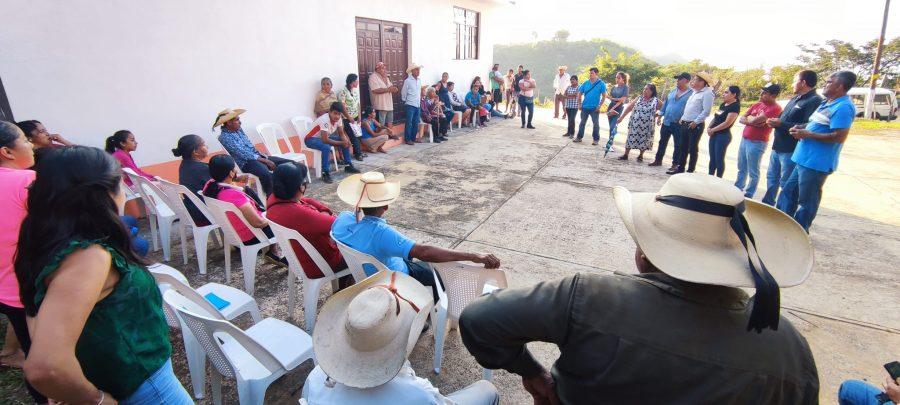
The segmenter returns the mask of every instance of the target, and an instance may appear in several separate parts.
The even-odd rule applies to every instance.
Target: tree
[[[568,39],[570,35],[569,31],[565,29],[562,29],[558,31],[557,30],[553,38],[553,41],[560,42],[566,42]]]
[[[861,86],[870,81],[877,45],[877,40],[870,41],[863,45],[858,47],[849,42],[838,40],[830,40],[822,44],[799,45],[801,53],[798,60],[803,67],[816,71],[821,75],[826,75],[839,70],[848,70],[857,74],[859,78],[857,84]],[[884,44],[880,69],[881,73],[881,85],[888,87],[896,85],[897,77],[900,72],[900,37],[895,37]]]
[[[646,58],[639,52],[634,52],[630,54],[623,52],[619,52],[616,56],[612,56],[606,49],[601,49],[601,54],[597,56],[592,66],[585,66],[578,75],[581,81],[588,80],[590,67],[597,67],[599,71],[599,77],[607,83],[615,83],[615,74],[620,71],[630,74],[630,94],[635,95],[641,92],[645,84],[650,83],[654,77],[658,76],[660,66],[656,63]]]

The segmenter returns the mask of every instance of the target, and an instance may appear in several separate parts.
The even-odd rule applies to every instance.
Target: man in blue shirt
[[[432,287],[435,301],[439,298],[434,280],[434,272],[428,263],[440,263],[454,261],[467,261],[484,264],[486,268],[492,269],[500,267],[500,261],[493,254],[469,253],[417,243],[386,223],[382,217],[389,207],[399,196],[399,184],[387,181],[381,172],[369,172],[347,177],[339,185],[337,192],[339,199],[355,207],[355,212],[344,211],[340,213],[332,226],[332,236],[342,243],[358,251],[373,256],[391,270],[408,274],[424,285]],[[370,266],[365,266],[364,270],[367,276],[376,273],[376,269]],[[358,218],[360,210],[363,216]]]
[[[777,208],[791,216],[808,232],[817,212],[821,199],[823,186],[828,176],[836,170],[840,153],[856,114],[856,109],[852,101],[847,95],[848,90],[856,84],[857,75],[849,71],[840,71],[831,75],[825,82],[823,95],[826,99],[810,117],[809,122],[805,127],[798,125],[790,128],[790,134],[799,141],[791,159],[797,165],[785,184],[777,201]]]
[[[243,130],[239,116],[247,110],[241,109],[226,109],[219,113],[213,128],[222,126],[218,139],[224,148],[243,172],[252,174],[259,178],[264,191],[267,196],[272,193],[272,173],[277,165],[293,161],[273,156],[266,156],[257,151]]]
[[[599,71],[596,67],[592,67],[589,71],[590,78],[579,87],[579,98],[583,95],[583,100],[581,103],[581,116],[578,133],[573,142],[581,142],[584,135],[587,118],[589,115],[593,123],[593,130],[592,134],[593,140],[592,145],[597,145],[599,141],[599,128],[598,124],[599,114],[599,108],[604,104],[606,97],[606,85],[599,77]]]
[[[422,66],[412,63],[407,70],[407,76],[402,87],[401,94],[401,98],[404,103],[406,119],[404,133],[404,143],[407,145],[414,145],[416,136],[421,120],[421,112],[420,108],[421,98],[421,87],[419,79],[418,79]]]
[[[661,166],[663,159],[670,137],[674,139],[674,149],[672,159],[674,168],[675,162],[675,157],[680,149],[682,143],[677,131],[681,127],[677,124],[683,114],[686,103],[693,91],[688,86],[692,76],[688,72],[684,72],[674,77],[677,87],[669,93],[657,119],[657,125],[661,124],[659,145],[654,161],[648,166]]]

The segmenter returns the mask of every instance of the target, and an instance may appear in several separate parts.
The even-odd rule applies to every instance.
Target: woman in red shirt
[[[295,230],[310,242],[336,273],[347,267],[335,243],[330,236],[331,227],[336,218],[332,211],[325,205],[311,198],[304,196],[307,186],[307,167],[303,165],[289,164],[284,164],[277,167],[273,174],[273,193],[269,198],[267,204],[267,219],[285,227]],[[299,244],[292,241],[292,246],[307,277],[313,279],[323,277],[323,273]]]

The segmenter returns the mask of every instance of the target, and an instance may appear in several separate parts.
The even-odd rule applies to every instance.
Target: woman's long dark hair
[[[114,153],[116,149],[121,149],[123,144],[127,141],[128,137],[131,133],[130,131],[126,130],[120,130],[115,132],[112,136],[108,137],[105,142],[105,151],[111,154]]]
[[[219,183],[228,177],[235,167],[235,161],[230,155],[220,154],[212,157],[209,162],[209,170],[212,180],[203,190],[203,195],[208,197],[217,198],[222,187]]]
[[[57,252],[74,240],[101,240],[121,254],[129,262],[144,265],[145,261],[132,250],[131,238],[119,216],[118,209],[112,195],[118,194],[121,181],[121,167],[117,160],[98,148],[82,146],[69,146],[50,151],[35,165],[36,179],[29,189],[27,204],[28,212],[21,226],[15,260],[15,270],[20,288],[20,295],[27,315],[35,317],[37,310],[34,301],[36,278]]]

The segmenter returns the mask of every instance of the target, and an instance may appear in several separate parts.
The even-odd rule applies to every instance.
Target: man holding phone
[[[900,404],[900,362],[896,361],[883,365],[888,373],[883,384],[883,391],[878,389],[877,387],[864,381],[856,380],[848,380],[842,383],[839,389],[838,396],[840,405],[878,405],[890,402],[896,404]]]

